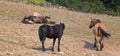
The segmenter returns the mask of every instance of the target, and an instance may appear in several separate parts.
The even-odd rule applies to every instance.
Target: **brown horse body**
[[[99,37],[100,33],[98,33],[98,29],[99,27],[103,29],[105,32],[107,30],[105,25],[102,23],[97,23],[93,28],[93,32],[95,36],[97,34]]]
[[[35,12],[32,14],[26,15],[23,20],[22,22],[25,23],[48,23],[48,19],[50,19],[50,17],[48,16],[43,16],[36,12]]]
[[[93,28],[93,33],[95,37],[94,47],[97,47],[97,51],[100,51],[98,50],[102,51],[103,46],[104,47],[103,43],[104,37],[107,37],[108,39],[108,36],[112,36],[106,32],[106,28],[104,24],[102,23],[101,22],[99,19],[92,19],[92,20],[90,24],[89,28]]]

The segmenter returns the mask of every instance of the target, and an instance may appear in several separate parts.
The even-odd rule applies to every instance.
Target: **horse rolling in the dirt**
[[[30,14],[26,15],[22,21],[24,23],[31,23],[29,24],[38,23],[38,24],[41,23],[48,23],[48,19],[50,19],[50,17],[48,16],[43,16],[36,12],[32,13],[34,14]]]
[[[45,51],[44,42],[45,41],[47,37],[51,39],[53,39],[52,51],[54,51],[54,47],[56,39],[58,38],[58,52],[60,52],[60,41],[62,37],[64,29],[65,29],[65,24],[63,23],[59,23],[61,24],[56,24],[53,26],[47,25],[45,24],[39,27],[39,31],[38,32],[40,41],[42,42],[42,47],[43,51]]]
[[[104,47],[103,43],[104,39],[104,37],[109,38],[109,36],[112,36],[106,32],[106,26],[102,23],[101,22],[99,19],[91,19],[91,21],[89,27],[90,29],[93,28],[93,33],[95,37],[95,39],[93,40],[95,40],[93,48],[94,47],[98,48],[95,50],[99,51],[102,51],[103,46]]]

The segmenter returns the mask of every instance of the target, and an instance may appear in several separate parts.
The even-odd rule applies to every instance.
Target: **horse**
[[[50,17],[48,16],[40,16],[38,17],[31,15],[28,17],[23,17],[25,18],[21,21],[24,23],[32,23],[30,24],[35,23],[39,23],[37,24],[42,23],[48,23],[48,19],[50,19]]]
[[[65,29],[65,24],[63,23],[59,23],[61,24],[56,24],[52,26],[45,24],[40,26],[38,32],[40,41],[42,42],[42,50],[45,51],[44,42],[46,39],[47,38],[53,39],[52,51],[54,51],[54,47],[56,39],[58,38],[58,52],[60,52],[60,41],[62,37],[64,29]]]
[[[94,47],[98,48],[95,50],[100,51],[102,51],[103,47],[104,49],[103,41],[105,37],[108,38],[110,38],[108,37],[112,35],[106,32],[106,30],[107,30],[105,25],[98,19],[91,19],[91,21],[89,27],[90,29],[93,28],[93,33],[95,37],[94,40],[95,40],[94,43],[93,47]]]
[[[32,24],[33,23],[48,23],[48,19],[51,19],[51,17],[47,16],[43,16],[36,12],[35,12],[32,14],[26,15],[22,21],[24,23],[28,23]],[[52,21],[49,23],[54,23],[52,24],[56,23]]]

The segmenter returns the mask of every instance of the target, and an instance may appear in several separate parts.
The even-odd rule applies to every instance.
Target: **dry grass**
[[[16,3],[10,2],[0,1],[0,38],[0,55],[3,56],[9,55],[12,56],[39,56],[43,55],[48,56],[68,56],[105,56],[117,56],[117,55],[119,56],[120,44],[120,24],[120,17],[116,17],[105,15],[100,15],[85,13],[77,12],[73,11],[69,11],[64,9],[51,8],[43,7],[32,5],[28,5],[21,3]],[[51,20],[58,22],[64,22],[66,26],[66,28],[62,39],[61,46],[61,50],[65,53],[64,55],[58,54],[57,55],[57,51],[53,52],[49,51],[43,52],[40,50],[41,44],[39,41],[38,34],[37,35],[38,27],[42,24],[25,24],[21,23],[22,18],[23,20],[24,15],[30,13],[34,12],[35,11],[41,13],[42,15],[46,15],[51,17],[52,18]],[[108,32],[113,36],[108,40],[106,40],[106,46],[104,51],[100,52],[96,52],[95,50],[91,50],[91,45],[90,45],[84,46],[86,45],[85,41],[90,43],[91,44],[93,43],[93,36],[91,30],[88,28],[91,16],[93,18],[100,18],[103,23],[107,26]],[[52,40],[48,39],[46,41],[46,48],[50,49],[48,48],[51,46],[52,42]],[[112,51],[117,51],[113,53],[112,52]],[[54,47],[57,49],[57,46]]]

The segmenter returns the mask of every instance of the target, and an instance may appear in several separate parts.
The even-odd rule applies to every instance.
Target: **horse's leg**
[[[44,42],[46,38],[46,36],[43,36],[42,43],[42,47],[43,51],[45,51]]]
[[[103,46],[104,48],[103,43],[103,38],[101,38],[99,42],[100,42],[100,51],[102,51]]]
[[[96,51],[99,51],[100,44],[99,43],[99,37],[97,36],[95,36],[96,40]]]
[[[55,37],[53,40],[52,52],[53,50],[54,52],[54,47],[56,39]]]
[[[60,52],[60,43],[61,37],[59,37],[58,40],[58,52]]]
[[[96,38],[94,38],[94,43],[93,47],[96,47]]]
[[[100,51],[99,50],[98,46],[99,48],[98,43],[97,41],[96,50],[96,51]]]

